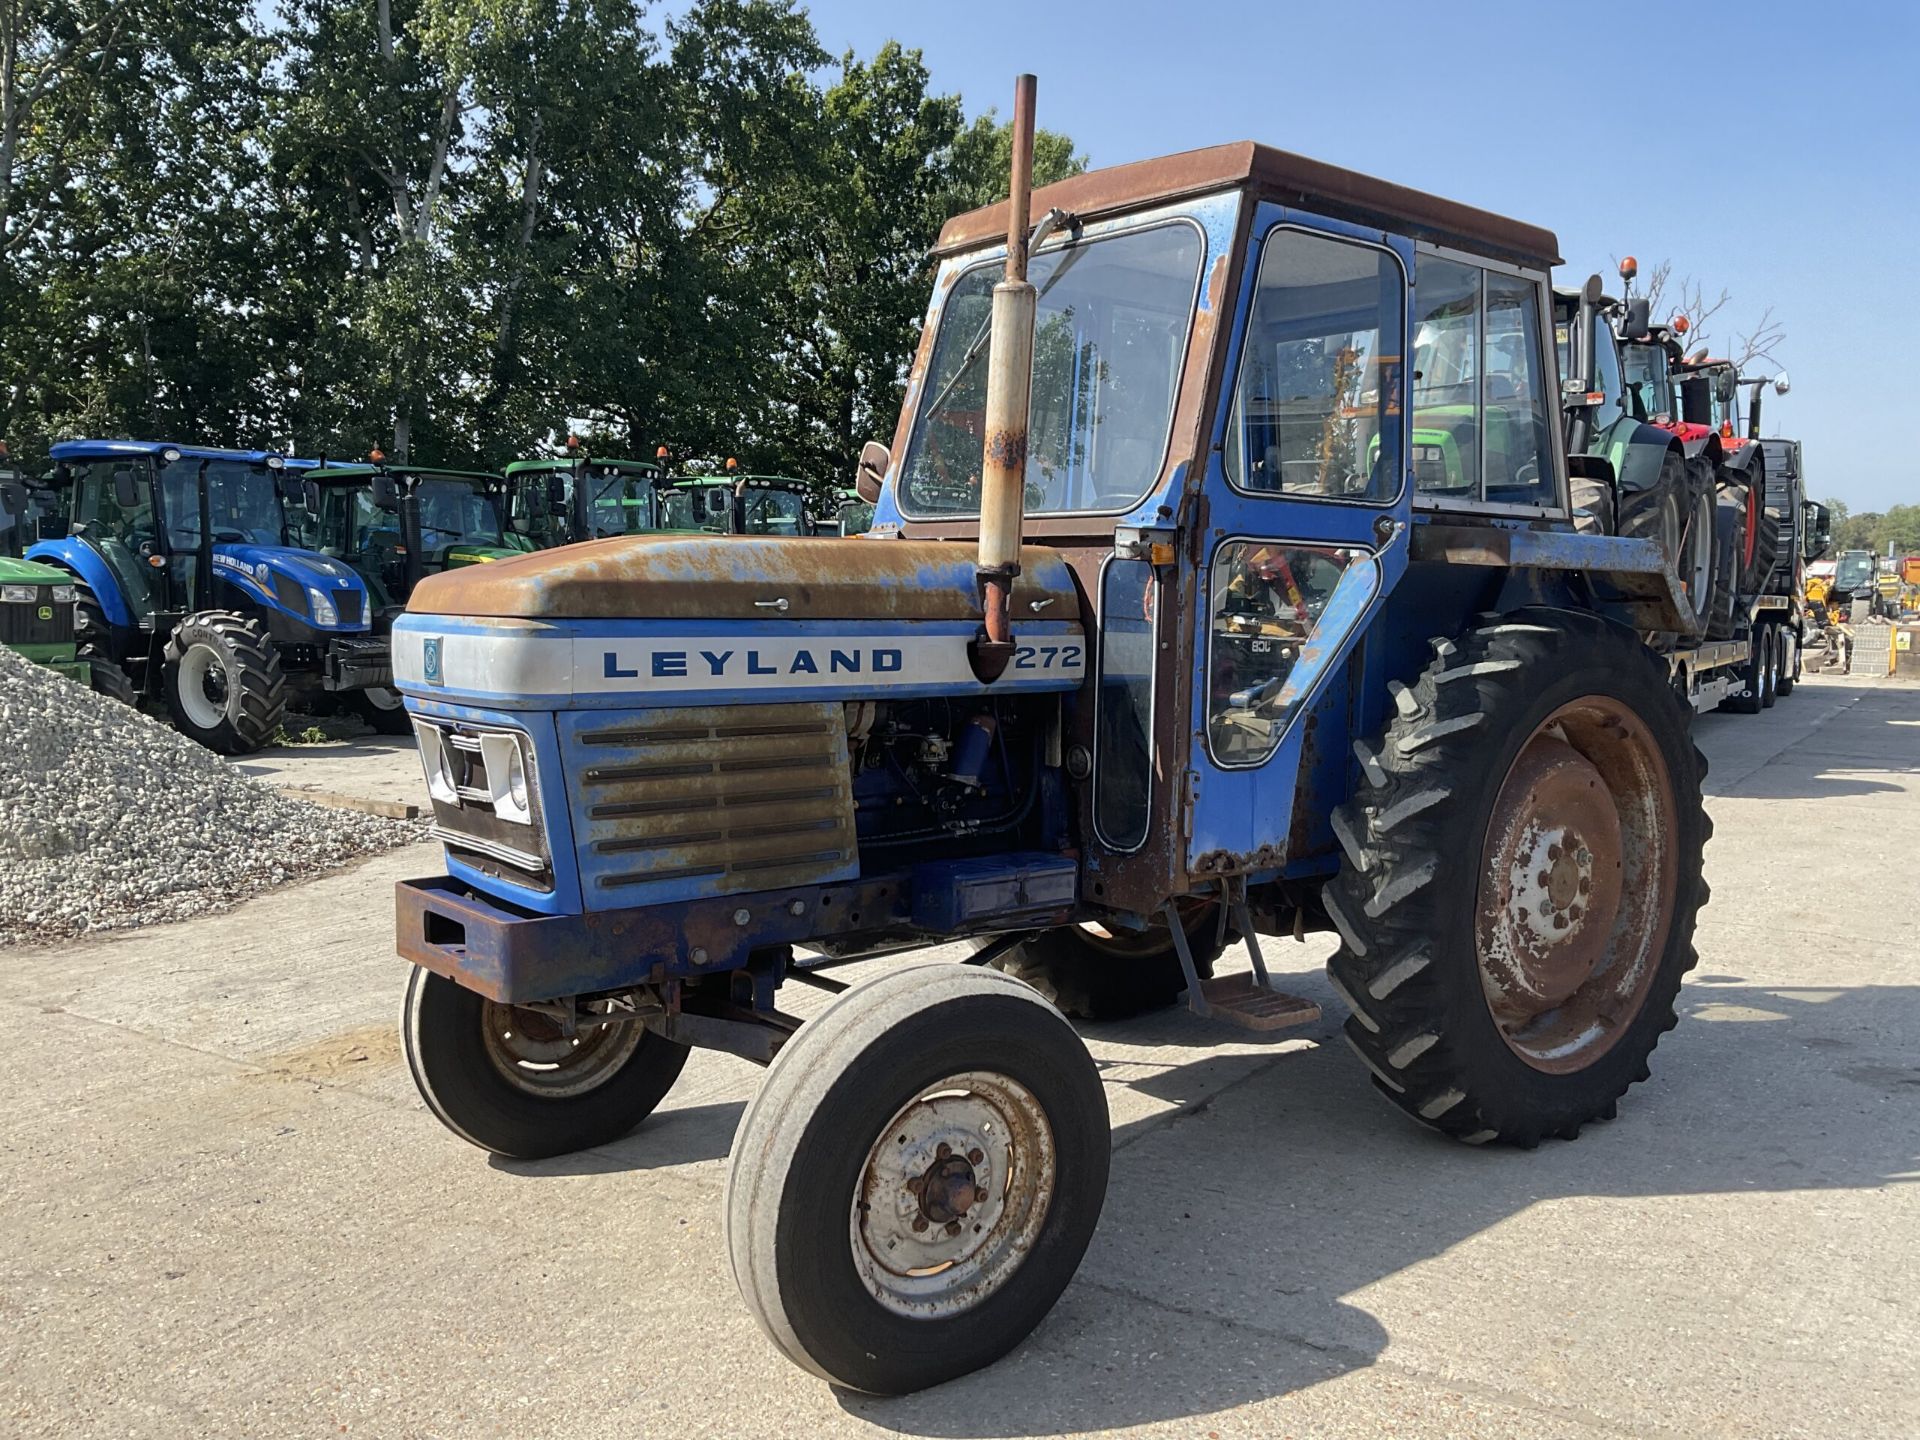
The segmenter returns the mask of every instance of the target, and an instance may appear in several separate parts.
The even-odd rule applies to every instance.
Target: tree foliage
[[[743,465],[842,482],[862,441],[888,436],[929,285],[928,247],[945,217],[1004,194],[1009,132],[990,111],[969,120],[959,96],[935,94],[919,53],[896,45],[831,61],[793,0],[699,0],[653,17],[629,0],[281,0],[270,24],[249,0],[0,0],[0,305],[9,323],[0,355],[0,430],[20,454],[66,434],[137,435],[345,456],[379,446],[419,461],[494,464],[553,445],[573,422],[609,453],[739,456]],[[1041,131],[1035,164],[1041,183],[1084,168],[1067,137]]]
[[[1829,499],[1823,502],[1832,513],[1833,551],[1864,548],[1884,557],[1890,550],[1897,555],[1920,555],[1920,504],[1894,505],[1884,512],[1870,511],[1853,513],[1838,499]]]

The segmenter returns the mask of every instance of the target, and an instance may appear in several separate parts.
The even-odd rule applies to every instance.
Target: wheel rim
[[[558,1021],[538,1012],[488,1001],[483,1004],[482,1023],[486,1054],[500,1075],[517,1089],[548,1099],[568,1098],[593,1090],[617,1074],[645,1038],[644,1026],[632,1021],[595,1025],[581,1024],[572,1038],[565,1036]]]
[[[1156,958],[1168,952],[1173,946],[1171,934],[1164,921],[1154,924],[1141,931],[1115,930],[1093,921],[1080,922],[1079,928],[1085,941],[1100,952],[1118,958]],[[1201,918],[1215,920],[1215,901],[1184,896],[1174,903],[1184,929],[1191,936]]]
[[[386,712],[396,711],[402,708],[404,702],[398,692],[384,687],[367,687],[362,693],[366,700],[373,708]]]
[[[1696,610],[1704,612],[1708,606],[1712,583],[1712,543],[1714,507],[1712,494],[1701,494],[1695,505],[1691,524],[1687,529],[1679,569],[1691,603]]]
[[[225,720],[228,695],[226,668],[222,657],[212,646],[202,642],[189,646],[180,659],[177,692],[182,710],[191,723],[203,729],[213,728]]]
[[[1666,764],[1647,726],[1631,709],[1611,697],[1589,696],[1563,706],[1536,728],[1515,758],[1496,797],[1483,850],[1475,943],[1482,988],[1499,1032],[1510,1050],[1529,1066],[1552,1074],[1587,1068],[1612,1048],[1639,1012],[1666,944],[1677,877],[1673,791]]]
[[[895,1115],[871,1146],[850,1207],[850,1239],[855,1269],[868,1293],[889,1311],[912,1318],[936,1319],[971,1310],[1000,1288],[1026,1260],[1044,1224],[1056,1185],[1057,1161],[1053,1130],[1039,1101],[1024,1085],[1005,1075],[974,1070],[931,1084]]]

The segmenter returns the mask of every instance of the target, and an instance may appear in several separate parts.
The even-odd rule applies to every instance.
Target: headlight
[[[331,599],[317,587],[307,587],[307,594],[310,602],[312,619],[316,625],[331,626],[338,624],[338,614]]]
[[[0,585],[0,601],[8,603],[35,603],[39,598],[38,587],[31,585]]]
[[[514,735],[490,731],[480,736],[480,749],[494,813],[500,819],[514,823],[531,825],[532,816],[528,801],[528,788],[519,743]]]
[[[458,804],[458,798],[454,778],[450,771],[439,727],[415,720],[414,727],[429,793],[436,802]]]
[[[70,584],[52,586],[52,598],[57,603],[76,603],[78,598],[76,587]]]

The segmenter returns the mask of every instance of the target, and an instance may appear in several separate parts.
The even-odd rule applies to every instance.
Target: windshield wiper
[[[979,328],[963,355],[959,365],[925,412],[930,415],[937,412],[987,348],[991,329],[991,312]],[[1033,253],[1054,231],[1066,227],[1077,241],[1081,226],[1078,217],[1055,206],[1049,210],[1036,227],[1029,242],[1029,253]],[[1071,241],[1069,249],[1052,275],[1036,294],[1036,301],[1045,296],[1085,251],[1071,248]]]

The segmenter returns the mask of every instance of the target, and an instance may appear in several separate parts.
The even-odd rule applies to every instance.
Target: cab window
[[[1373,501],[1392,499],[1400,485],[1400,396],[1406,290],[1401,265],[1389,251],[1318,234],[1282,229],[1265,243],[1231,415],[1224,464],[1231,484],[1258,493]]]

